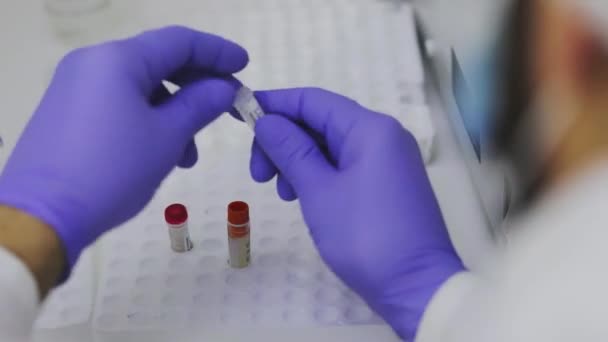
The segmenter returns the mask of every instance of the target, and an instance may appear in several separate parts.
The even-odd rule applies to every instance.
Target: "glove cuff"
[[[34,200],[20,192],[11,191],[0,185],[0,204],[8,206],[19,210],[43,222],[53,229],[58,236],[64,250],[66,258],[66,266],[64,272],[60,278],[58,285],[64,282],[69,276],[83,249],[81,246],[87,246],[79,234],[73,234],[74,229],[68,229],[71,225],[60,218],[52,209],[45,205],[43,201]]]
[[[432,261],[437,262],[433,267],[424,265],[420,266],[423,272],[412,274],[408,274],[394,281],[389,291],[385,293],[380,300],[370,302],[370,304],[387,322],[402,339],[406,341],[414,341],[422,318],[431,300],[443,285],[447,281],[455,275],[466,270],[456,255],[446,260],[440,261],[436,259]]]

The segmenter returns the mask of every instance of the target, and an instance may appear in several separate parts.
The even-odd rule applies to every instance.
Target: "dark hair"
[[[526,115],[530,115],[530,108],[536,87],[532,77],[532,56],[534,8],[532,0],[516,0],[510,10],[502,37],[502,43],[497,55],[498,76],[496,90],[496,108],[494,108],[495,119],[492,131],[494,139],[492,143],[493,153],[511,162],[519,180],[525,182],[511,211],[518,211],[526,207],[538,197],[542,190],[545,179],[539,175],[530,174],[530,166],[536,163],[536,156],[533,152],[533,146],[527,146],[524,151],[521,144],[518,140],[523,129],[532,129],[532,127],[523,127]]]
[[[498,70],[498,83],[496,87],[496,107],[494,111],[496,119],[492,128],[494,137],[493,145],[495,152],[502,155],[515,153],[512,139],[516,139],[516,132],[530,104],[534,87],[532,83],[530,61],[532,21],[532,0],[516,0],[510,11],[505,30],[502,34],[503,43],[499,49],[497,55],[499,59],[497,64]]]

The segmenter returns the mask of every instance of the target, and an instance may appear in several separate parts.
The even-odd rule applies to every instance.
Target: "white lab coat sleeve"
[[[35,280],[29,269],[26,266],[19,258],[5,248],[0,247],[0,341],[23,341],[27,339],[30,334],[32,327],[37,315],[39,306],[39,295]]]
[[[452,277],[441,286],[430,302],[424,315],[418,330],[416,342],[426,342],[451,341],[448,335],[451,325],[458,313],[471,297],[471,294],[478,283],[478,279],[470,272],[460,272]]]
[[[582,181],[563,190],[519,220],[519,224],[512,226],[508,244],[488,260],[490,267],[476,273],[466,272],[455,275],[443,284],[431,300],[423,316],[418,330],[416,342],[503,342],[526,341],[541,342],[608,341],[608,273],[606,265],[608,261],[608,212],[606,208],[608,201],[608,166],[596,177],[587,177]]]
[[[517,248],[500,263],[496,265],[495,272],[477,275],[462,273],[451,278],[439,289],[427,307],[418,330],[416,342],[506,342],[523,341],[546,342],[591,341],[608,341],[608,294],[608,274],[606,270],[608,231],[603,224],[598,224],[604,231],[590,229],[565,235],[557,231],[543,237],[544,242],[529,234],[529,243],[535,243],[535,248]],[[568,222],[574,227],[584,227]],[[557,224],[549,227],[560,229]]]

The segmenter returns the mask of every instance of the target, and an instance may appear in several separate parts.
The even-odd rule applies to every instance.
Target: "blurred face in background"
[[[499,156],[508,161],[520,192],[520,205],[524,207],[545,192],[569,180],[600,161],[608,158],[608,32],[602,32],[596,18],[592,18],[576,0],[515,0],[500,44],[498,67],[495,118],[492,129],[495,148]]]

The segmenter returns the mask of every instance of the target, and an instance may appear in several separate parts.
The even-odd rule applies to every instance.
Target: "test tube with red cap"
[[[188,213],[186,207],[181,204],[172,204],[165,209],[165,218],[168,228],[171,245],[172,250],[176,252],[185,252],[191,250],[193,246],[189,233],[188,226]]]
[[[250,263],[250,228],[249,207],[246,202],[238,201],[228,204],[228,220],[227,224],[228,234],[229,258],[229,265],[234,268],[242,268],[247,267]]]

